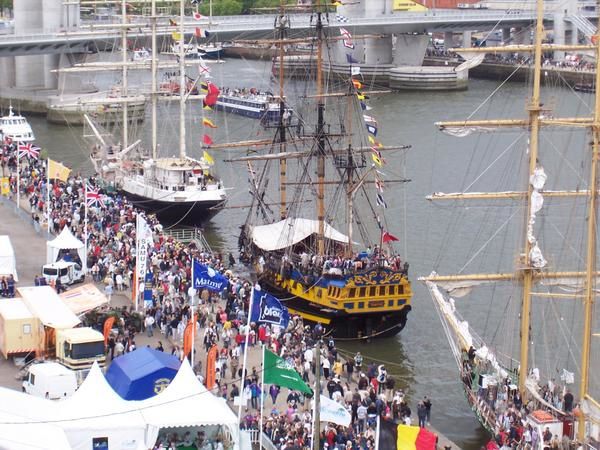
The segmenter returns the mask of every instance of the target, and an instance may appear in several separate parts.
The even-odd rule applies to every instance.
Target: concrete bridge
[[[496,29],[523,28],[529,26],[535,18],[535,13],[530,10],[438,10],[419,13],[403,12],[378,17],[350,18],[343,22],[336,21],[335,14],[331,14],[329,24],[331,28],[345,27],[355,34],[394,34],[440,32],[486,31]],[[21,32],[0,36],[0,57],[11,56],[75,53],[83,53],[99,48],[120,38],[119,23],[116,18],[112,28],[110,22],[81,23],[77,29],[67,31],[61,30],[51,32],[40,29],[36,32]],[[239,39],[257,39],[272,36],[276,15],[247,15],[236,16],[213,17],[210,24],[207,19],[202,21],[185,21],[186,34],[193,34],[196,27],[208,30],[220,41]],[[290,31],[295,37],[308,34],[311,27],[310,15],[299,14],[290,16]],[[149,20],[138,16],[131,22],[128,35],[132,39],[147,37],[150,33]],[[158,35],[167,36],[179,28],[166,26],[166,18],[158,28]],[[597,13],[590,11],[580,11],[577,18],[597,18]],[[551,11],[545,14],[545,22],[550,27],[555,18],[555,13]]]

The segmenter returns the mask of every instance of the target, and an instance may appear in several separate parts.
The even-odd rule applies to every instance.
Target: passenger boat
[[[412,290],[408,275],[408,263],[402,261],[392,241],[398,240],[384,229],[385,217],[382,176],[384,163],[375,155],[388,150],[404,150],[407,146],[385,146],[374,139],[375,131],[364,121],[375,119],[360,114],[364,93],[359,91],[361,84],[357,79],[348,77],[340,83],[324,79],[321,63],[314,65],[317,75],[311,78],[317,82],[294,107],[294,115],[301,126],[291,125],[279,114],[273,141],[264,154],[251,154],[231,160],[247,164],[252,202],[239,239],[241,257],[255,267],[261,287],[278,296],[291,312],[312,323],[321,323],[328,334],[339,338],[358,339],[382,338],[395,335],[404,328],[411,306]],[[315,38],[308,38],[319,58],[327,39],[325,35],[326,13],[318,3],[314,7]],[[290,21],[283,9],[277,20],[279,57],[284,58],[285,32]],[[284,76],[279,76],[279,111],[291,110],[284,92]],[[325,86],[335,86],[339,92],[325,92]],[[386,178],[389,185],[407,180]],[[360,230],[360,243],[355,242],[355,230]]]
[[[263,122],[276,124],[279,120],[280,112],[280,102],[278,98],[270,93],[263,93],[259,92],[254,89],[250,89],[247,93],[242,93],[238,90],[222,89],[221,94],[218,98],[215,109],[224,111],[256,119],[261,119]],[[293,112],[292,107],[285,107],[283,115],[284,121],[291,121]]]
[[[8,115],[0,117],[0,132],[3,139],[9,138],[16,142],[32,142],[35,140],[35,136],[30,125],[25,117],[20,115],[15,115],[12,106],[9,106],[9,111]]]
[[[487,134],[472,141],[477,148],[473,149],[464,191],[452,193],[434,193],[427,198],[433,202],[458,202],[455,207],[437,208],[436,213],[452,214],[447,223],[459,224],[456,229],[443,230],[447,238],[439,247],[454,250],[449,256],[443,252],[435,258],[440,263],[430,275],[422,278],[431,294],[449,344],[468,403],[485,429],[494,437],[509,434],[510,422],[508,416],[521,417],[539,436],[537,448],[549,448],[549,443],[542,445],[542,436],[546,429],[561,442],[563,436],[580,444],[568,448],[597,448],[600,437],[600,405],[597,400],[600,387],[595,376],[599,371],[598,309],[593,308],[598,290],[598,165],[600,153],[600,104],[597,96],[591,117],[583,115],[562,117],[543,106],[548,103],[541,88],[543,52],[565,49],[560,45],[543,44],[544,1],[538,0],[534,45],[458,49],[461,55],[480,52],[533,52],[532,90],[523,118],[494,120],[463,120],[437,123],[438,128],[453,136],[464,137],[480,132]],[[471,237],[468,249],[460,248],[453,242],[452,235]],[[460,267],[459,274],[441,274],[439,268]],[[594,53],[600,56],[600,39],[594,35]],[[492,193],[479,184],[498,184]],[[595,84],[600,83],[600,70],[596,75]],[[500,102],[497,96],[485,101]],[[469,273],[472,266],[479,273]],[[474,203],[479,207],[463,208]]]

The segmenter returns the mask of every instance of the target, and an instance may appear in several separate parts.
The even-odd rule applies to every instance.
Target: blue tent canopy
[[[114,359],[106,374],[106,379],[113,389],[125,400],[143,400],[162,392],[176,375],[181,363],[177,357],[148,347],[143,347]]]

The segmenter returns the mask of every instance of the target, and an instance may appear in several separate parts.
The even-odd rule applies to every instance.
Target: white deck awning
[[[251,229],[251,237],[254,244],[265,251],[270,251],[277,250],[289,247],[305,239],[311,235],[318,233],[319,226],[319,222],[316,220],[300,218],[289,218],[269,225],[256,226]],[[348,237],[325,222],[325,238],[342,243],[348,243]]]

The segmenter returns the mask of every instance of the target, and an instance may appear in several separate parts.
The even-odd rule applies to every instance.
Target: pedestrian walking
[[[432,404],[430,400],[429,400],[427,396],[424,396],[423,404],[425,408],[426,412],[426,417],[427,425],[430,425],[431,411]]]

